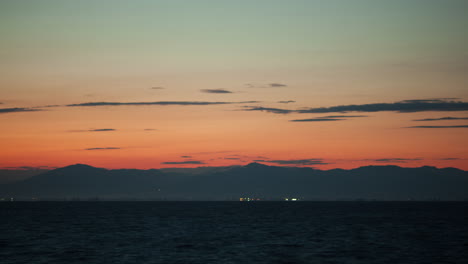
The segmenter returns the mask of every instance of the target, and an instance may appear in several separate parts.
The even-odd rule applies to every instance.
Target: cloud
[[[249,88],[268,88],[272,87],[274,88],[283,87],[287,87],[288,85],[281,83],[276,83],[260,84],[246,83],[248,84],[244,84]]]
[[[244,111],[262,111],[279,114],[300,113],[336,113],[359,112],[374,112],[389,111],[403,113],[408,113],[428,111],[468,111],[468,102],[456,101],[448,101],[446,97],[439,99],[406,100],[392,103],[378,103],[354,105],[343,105],[327,107],[310,108],[294,110],[256,106],[249,106],[245,107]]]
[[[245,111],[262,111],[279,114],[288,114],[296,111],[294,110],[283,109],[277,108],[272,108],[256,106],[244,106],[246,107],[242,110]]]
[[[457,100],[461,98],[430,98],[428,99],[416,99],[404,100],[400,102],[407,103],[438,103],[443,102]]]
[[[408,128],[468,128],[468,125],[457,125],[453,126],[417,126],[405,127]]]
[[[456,160],[462,160],[459,158],[440,158],[442,159],[438,159],[441,160],[449,161]]]
[[[288,85],[280,83],[270,83],[269,86],[272,87],[287,87]]]
[[[318,122],[335,121],[346,120],[348,119],[343,119],[327,118],[314,118],[310,119],[302,119],[288,120],[291,122]]]
[[[253,160],[256,162],[272,163],[280,165],[325,165],[330,163],[327,163],[323,162],[323,159],[300,159],[298,160]]]
[[[337,112],[341,113],[350,112],[371,112],[390,111],[403,113],[407,113],[427,111],[468,111],[468,102],[454,101],[448,101],[444,99],[423,99],[421,100],[408,100],[392,103],[379,103],[355,105],[345,105],[326,107],[304,109],[295,111],[298,113],[330,113]]]
[[[0,114],[9,113],[24,112],[28,112],[43,111],[42,109],[34,108],[0,108]]]
[[[149,129],[144,129],[144,131],[156,131],[159,129],[155,129],[147,128]]]
[[[420,158],[415,158],[411,159],[403,158],[385,158],[381,159],[371,159],[366,161],[372,161],[386,163],[406,163],[412,161],[420,161],[424,159]]]
[[[306,119],[302,119],[288,120],[291,122],[314,122],[333,121],[348,120],[348,118],[364,117],[368,117],[367,116],[361,115],[335,115],[333,116],[327,116],[314,118]]]
[[[184,155],[185,156],[179,156],[182,158],[192,158],[192,156],[188,156]]]
[[[434,118],[420,119],[412,120],[415,121],[436,121],[453,120],[468,120],[468,117],[443,117],[441,118]]]
[[[189,161],[176,161],[166,162],[162,162],[161,164],[171,165],[175,165],[192,164],[205,164],[205,163],[201,161],[196,161],[193,160]]]
[[[365,115],[329,115],[331,116],[327,116],[319,117],[320,118],[352,118],[365,117],[369,117]]]
[[[117,150],[122,148],[114,147],[97,147],[95,148],[87,148],[83,150]]]
[[[116,129],[108,128],[105,128],[101,129],[92,129],[87,131],[94,132],[101,132],[112,131],[116,131]]]
[[[151,87],[148,89],[157,90],[166,89],[163,87]]]
[[[81,130],[72,130],[68,132],[102,132],[117,131],[116,129],[108,128],[105,128],[101,129],[97,129]]]
[[[209,155],[213,154],[228,153],[236,152],[237,151],[229,150],[225,150],[221,151],[216,151],[200,152],[190,153],[188,154],[197,155]]]
[[[286,101],[279,101],[276,103],[281,103],[286,104],[290,103],[294,103],[297,101],[292,100],[288,100]]]
[[[233,92],[223,89],[203,89],[199,91],[202,91],[200,92],[209,93],[213,93],[220,94],[233,93]]]
[[[223,158],[226,160],[239,160],[242,158],[228,157]]]
[[[156,105],[160,105],[164,106],[171,105],[183,105],[181,106],[190,105],[213,105],[236,104],[256,103],[259,101],[252,101],[230,102],[216,102],[196,101],[159,101],[155,102],[92,102],[64,105],[70,107],[87,107],[110,106],[135,106]]]

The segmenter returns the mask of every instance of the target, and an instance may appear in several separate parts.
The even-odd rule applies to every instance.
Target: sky
[[[255,161],[270,165],[289,166],[308,166],[320,169],[351,168],[368,165],[430,166],[468,168],[468,1],[445,0],[384,1],[368,0],[338,1],[289,0],[188,1],[60,0],[2,0],[0,6],[0,168],[29,167],[58,167],[79,163],[108,168],[155,168],[242,165]]]

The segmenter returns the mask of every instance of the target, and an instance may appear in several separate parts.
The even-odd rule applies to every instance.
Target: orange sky
[[[0,167],[39,166],[57,167],[80,163],[109,168],[153,168],[239,165],[258,160],[269,165],[294,166],[312,166],[320,169],[351,168],[367,165],[429,166],[468,168],[468,71],[468,34],[466,30],[466,3],[455,1],[447,4],[419,2],[390,5],[358,1],[353,4],[331,1],[321,5],[314,1],[294,1],[287,5],[280,1],[272,1],[271,5],[201,1],[197,4],[174,5],[169,1],[138,1],[131,8],[123,1],[114,1],[110,13],[107,6],[93,1],[58,3],[46,0],[41,4],[5,1],[0,4],[0,33],[5,41],[0,44]],[[397,107],[402,100],[431,100],[405,103],[424,106],[416,112],[402,113],[394,109],[362,110],[362,106],[384,103]],[[108,102],[129,103],[179,101],[170,105],[66,106],[91,102]],[[361,110],[331,111],[320,113],[298,113],[299,109],[357,105]],[[330,118],[346,120],[295,122],[289,120],[320,118],[338,115],[366,117]],[[292,110],[287,114],[255,111],[254,106]],[[194,102],[222,102],[226,104],[185,105]],[[453,118],[429,121],[414,121],[415,119]],[[229,14],[217,12],[231,9]]]

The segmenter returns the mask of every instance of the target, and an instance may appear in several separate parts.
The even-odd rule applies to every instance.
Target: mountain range
[[[0,185],[0,198],[7,200],[13,199],[18,200],[76,200],[80,199],[121,200],[237,200],[244,198],[267,200],[283,200],[287,198],[296,198],[300,200],[468,200],[468,171],[452,168],[438,168],[427,166],[416,168],[405,168],[397,166],[367,166],[349,170],[340,169],[322,170],[305,167],[287,167],[269,166],[258,163],[251,163],[244,166],[218,167],[207,167],[188,169],[152,169],[148,170],[128,169],[107,169],[78,164],[43,172],[29,178]]]

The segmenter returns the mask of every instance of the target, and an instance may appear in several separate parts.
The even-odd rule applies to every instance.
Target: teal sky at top
[[[464,64],[468,53],[468,1],[405,0],[380,1],[376,0],[358,1],[293,1],[254,0],[238,1],[129,1],[119,0],[100,1],[2,0],[0,4],[0,43],[1,69],[21,67],[46,67],[56,65],[84,68],[94,65],[107,65],[110,71],[118,64],[126,64],[128,68],[137,71],[144,71],[148,68],[177,70],[184,69],[266,69],[285,68],[300,69],[316,65],[394,63],[434,60],[453,61],[462,59]]]

